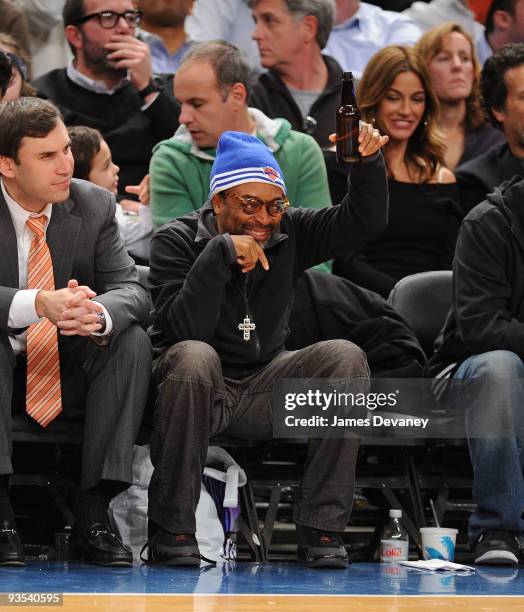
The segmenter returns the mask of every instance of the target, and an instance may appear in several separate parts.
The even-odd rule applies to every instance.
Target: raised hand
[[[142,180],[139,185],[125,186],[125,192],[130,193],[137,195],[141,204],[148,205],[150,200],[150,179],[149,174],[146,174]]]
[[[149,176],[147,173],[142,180],[139,185],[132,185],[124,187],[126,192],[134,194],[138,196],[140,202],[134,201],[136,200],[124,199],[120,200],[119,204],[126,212],[130,212],[134,214],[139,214],[140,205],[147,206],[149,205],[150,183]]]
[[[129,71],[129,77],[134,87],[139,91],[145,88],[150,81],[153,75],[151,57],[149,45],[131,35],[121,34],[114,34],[109,42],[105,44],[105,48],[111,51],[107,57],[115,68]]]

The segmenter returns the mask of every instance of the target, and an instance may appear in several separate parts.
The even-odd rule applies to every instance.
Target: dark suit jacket
[[[110,192],[85,181],[74,179],[71,186],[69,200],[54,205],[46,236],[52,259],[56,289],[64,288],[72,277],[97,292],[96,300],[106,307],[112,318],[114,335],[119,333],[133,323],[145,323],[150,309],[149,294],[139,282],[134,263],[125,250],[115,218],[115,198]],[[0,191],[0,342],[8,344],[8,336],[21,331],[8,329],[9,310],[14,296],[19,289],[19,277],[16,235],[7,204]],[[61,344],[71,339],[62,336],[58,339]]]
[[[486,199],[487,194],[491,193],[495,187],[517,175],[524,175],[524,160],[520,160],[514,156],[506,143],[488,151],[484,154],[458,167],[455,173],[459,185],[461,205],[465,216],[474,206]]]

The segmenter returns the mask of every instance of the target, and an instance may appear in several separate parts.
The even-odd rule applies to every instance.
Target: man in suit
[[[524,176],[524,110],[521,97],[524,86],[524,43],[507,45],[487,60],[482,71],[481,82],[481,92],[485,107],[493,124],[503,130],[507,138],[507,142],[464,164],[457,169],[456,175],[460,190],[461,203],[466,213],[486,198],[487,194],[492,192],[494,188],[515,175]]]
[[[0,105],[0,240],[3,252],[0,262],[0,565],[19,565],[24,563],[23,549],[16,528],[8,491],[9,474],[13,472],[11,457],[11,412],[23,412],[35,427],[52,427],[52,421],[82,419],[84,431],[79,494],[75,504],[75,546],[89,563],[128,567],[133,558],[106,520],[110,498],[127,487],[132,478],[131,463],[132,449],[146,401],[151,367],[151,345],[141,325],[148,315],[150,303],[146,290],[140,285],[133,262],[125,252],[116,221],[114,195],[88,182],[72,180],[73,162],[68,134],[58,109],[50,102],[34,98],[23,98]]]

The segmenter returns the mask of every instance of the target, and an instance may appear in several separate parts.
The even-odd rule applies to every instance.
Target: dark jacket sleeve
[[[509,228],[500,211],[494,210],[488,213],[490,219],[482,218],[482,222],[472,219],[466,219],[463,223],[458,239],[453,269],[454,287],[454,305],[457,327],[466,350],[471,354],[477,354],[489,351],[502,349],[512,351],[524,359],[524,325],[513,317],[508,307],[512,292],[511,280],[508,275],[509,246],[512,242]]]
[[[385,229],[388,218],[388,190],[384,159],[380,152],[370,158],[364,158],[361,163],[351,165],[348,181],[348,196],[338,205],[318,210],[310,209],[295,210],[292,218],[297,228],[297,264],[299,272],[335,257],[339,257],[356,250]]]
[[[97,238],[94,267],[95,277],[95,284],[93,288],[98,294],[95,300],[103,304],[111,315],[114,333],[119,333],[133,323],[146,324],[151,307],[151,301],[148,290],[140,284],[137,271],[133,261],[127,253],[120,235],[120,231],[115,216],[115,205],[114,196],[110,194],[110,200],[105,221]],[[108,192],[104,190],[100,190],[103,198]]]
[[[191,339],[211,343],[225,298],[225,286],[231,278],[234,253],[231,248],[231,241],[228,234],[217,235],[210,240],[195,260],[192,248],[173,226],[166,226],[153,237],[150,261],[150,285],[158,323],[170,343]]]
[[[150,119],[152,127],[158,140],[171,138],[176,130],[179,126],[180,107],[177,101],[165,91],[161,91],[152,104],[144,110],[144,114]]]
[[[9,314],[12,302],[16,293],[18,292],[18,288],[6,287],[0,287],[0,331],[4,332],[13,333],[19,333],[19,330],[15,330],[8,327]]]

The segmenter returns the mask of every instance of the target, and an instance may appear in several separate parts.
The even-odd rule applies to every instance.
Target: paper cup
[[[452,528],[443,528],[429,527],[420,529],[422,542],[423,556],[425,560],[432,559],[439,559],[449,561],[454,561],[456,537],[459,530]]]

